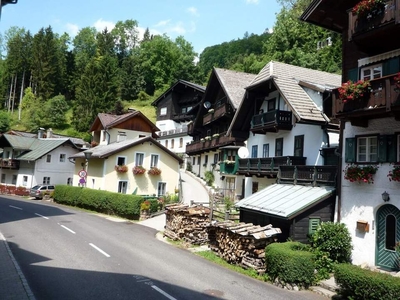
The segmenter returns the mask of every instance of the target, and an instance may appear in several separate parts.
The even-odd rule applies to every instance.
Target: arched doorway
[[[392,205],[388,204],[379,208],[377,212],[377,229],[376,252],[376,262],[377,266],[387,269],[395,270],[399,270],[399,254],[394,250],[394,246],[396,242],[400,241],[400,210]]]

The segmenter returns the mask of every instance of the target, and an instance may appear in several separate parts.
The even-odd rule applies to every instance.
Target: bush
[[[313,254],[307,250],[310,248],[306,245],[296,242],[287,242],[285,243],[273,243],[267,246],[265,250],[266,271],[272,280],[278,279],[282,282],[296,285],[307,288],[315,282],[315,278],[314,274],[315,266]]]
[[[191,162],[188,161],[187,163],[186,170],[190,172],[192,172],[193,168]]]
[[[317,229],[311,237],[311,241],[312,247],[318,250],[329,254],[329,258],[335,263],[346,263],[351,261],[351,250],[352,252],[351,238],[350,234],[347,228],[344,223],[323,222]]]
[[[212,186],[215,180],[215,179],[214,175],[212,171],[206,171],[204,174],[205,178],[205,181],[208,186]]]
[[[130,219],[139,219],[140,213],[140,206],[143,201],[143,197],[140,196],[116,193],[79,187],[75,187],[66,185],[57,185],[54,192],[54,201],[58,203],[82,208],[103,213],[115,215]]]
[[[346,298],[355,300],[360,299],[376,300],[385,299],[400,299],[400,279],[390,275],[363,269],[357,266],[349,264],[339,264],[335,266],[335,272],[334,274],[336,282],[340,286],[339,293]]]

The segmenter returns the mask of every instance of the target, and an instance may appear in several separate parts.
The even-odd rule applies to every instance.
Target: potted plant
[[[146,170],[143,166],[139,165],[134,167],[133,168],[132,170],[134,175],[140,175],[145,173],[146,171]]]
[[[339,99],[344,103],[351,101],[365,99],[370,94],[371,90],[371,86],[369,81],[366,81],[360,80],[354,83],[350,80],[342,84],[342,86],[338,89],[339,95]]]
[[[365,17],[369,18],[379,14],[382,13],[385,8],[386,4],[384,0],[363,0],[359,2],[352,8],[352,13],[353,15],[357,15],[359,17]]]
[[[206,135],[205,140],[211,140],[211,136],[207,136]]]
[[[365,182],[363,183],[373,184],[374,181],[373,176],[376,172],[378,168],[377,166],[372,165],[362,166],[351,164],[352,165],[347,165],[344,171],[344,177],[345,179],[350,181],[351,182],[356,182],[360,183]]]
[[[390,181],[396,181],[400,182],[400,165],[395,165],[391,171],[389,171],[388,175],[386,176],[388,176]]]
[[[230,165],[231,164],[235,164],[235,160],[231,160],[227,159],[223,161],[224,163]]]
[[[205,142],[205,139],[203,138],[200,139],[201,142]]]
[[[125,165],[116,165],[115,167],[115,171],[119,173],[126,173],[128,171],[128,167]]]
[[[219,137],[219,133],[216,133],[212,135],[212,138],[218,138]]]
[[[148,174],[150,175],[154,175],[154,176],[162,174],[161,173],[161,169],[160,169],[156,167],[152,167],[148,170]]]
[[[214,113],[214,109],[212,108],[207,111],[210,113]]]

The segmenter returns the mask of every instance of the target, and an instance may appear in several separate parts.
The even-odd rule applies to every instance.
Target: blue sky
[[[19,0],[17,4],[3,6],[0,25],[0,30],[2,34],[12,26],[24,27],[33,34],[37,33],[40,28],[50,26],[58,33],[68,32],[72,37],[83,27],[92,26],[100,30],[106,27],[110,29],[116,22],[131,19],[138,21],[140,33],[148,27],[152,33],[157,34],[165,33],[172,39],[181,35],[193,45],[195,51],[199,53],[206,47],[237,39],[243,37],[245,32],[259,34],[263,33],[267,28],[271,30],[275,22],[276,14],[280,11],[280,7],[275,0],[146,0],[142,1],[130,0],[107,1],[103,0],[71,0],[67,1],[59,0]]]

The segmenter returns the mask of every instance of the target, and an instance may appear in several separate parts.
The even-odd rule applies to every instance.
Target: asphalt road
[[[282,290],[272,285],[249,278],[216,265],[186,250],[180,249],[156,239],[154,229],[124,221],[117,221],[93,214],[47,202],[30,200],[22,200],[15,197],[0,197],[0,230],[8,241],[11,249],[37,299],[190,299],[321,299],[325,298],[309,291],[294,292]]]

